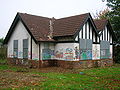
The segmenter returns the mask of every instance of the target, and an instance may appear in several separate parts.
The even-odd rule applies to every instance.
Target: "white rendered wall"
[[[110,34],[110,43],[112,43],[112,36]]]
[[[82,30],[80,30],[79,34],[79,38],[82,38]]]
[[[57,45],[56,43],[55,50],[55,58],[59,60],[69,60],[67,61],[72,60],[74,60],[74,43],[58,43]]]
[[[90,39],[92,39],[92,27],[90,27]]]
[[[99,42],[99,37],[97,35],[97,42]]]
[[[113,58],[113,45],[110,45],[110,58]]]
[[[100,44],[93,44],[92,47],[92,59],[100,59]]]
[[[75,41],[78,41],[78,34],[75,39]]]
[[[108,28],[107,27],[106,25],[104,30],[103,28],[102,34],[103,33],[100,37],[100,40],[102,40],[102,36],[103,36],[103,40],[108,41],[111,43],[112,43],[112,36],[110,36],[110,32]],[[107,36],[108,33],[108,38]]]
[[[86,36],[87,37],[86,39],[89,39],[89,35],[90,35],[90,39],[92,39],[92,36],[93,34],[92,33],[93,30],[92,30],[92,26],[90,25],[90,32],[89,32],[89,22],[86,23],[87,30],[85,31],[85,24],[83,25],[83,29],[80,30],[80,32],[79,32],[79,38],[82,38],[82,30],[83,30],[83,39],[85,39],[85,32],[87,32],[87,36]],[[94,37],[94,41],[95,41],[95,33],[93,37]],[[89,33],[90,33],[90,34]]]
[[[74,60],[76,61],[80,59],[80,57],[79,54],[80,56],[79,51],[80,51],[79,48],[79,43],[74,43],[74,47],[73,54]],[[77,52],[77,53],[76,54],[76,52]]]
[[[39,45],[35,43],[33,39],[32,40],[32,60],[39,60]]]
[[[93,32],[92,36],[93,34],[93,42],[95,42],[95,32]]]
[[[84,23],[83,30],[83,39],[85,39],[85,25]]]
[[[102,35],[100,35],[100,40],[102,40]]]
[[[40,43],[40,51],[41,49],[40,53],[41,51],[40,57],[40,59],[41,61],[43,56],[42,55],[43,51],[42,51],[44,48],[44,43]]]
[[[31,55],[31,37],[28,32],[24,26],[21,21],[19,21],[16,26],[15,29],[12,34],[8,43],[8,57],[12,58],[13,56],[13,42],[14,40],[18,40],[18,58],[23,58],[23,39],[28,39],[28,59],[30,59]],[[38,54],[39,50],[38,45],[35,43],[33,39],[32,40],[32,59],[34,60],[38,60],[39,58]]]
[[[29,34],[22,23],[20,22],[22,21],[19,21],[16,26],[15,29],[12,34],[9,40],[8,45],[8,57],[13,57],[13,42],[14,40],[18,40],[18,58],[23,58],[23,39],[28,39],[29,44],[28,42],[29,46],[28,47],[28,52],[30,52],[30,42],[31,38]]]
[[[87,27],[87,39],[89,39],[89,22],[86,23]]]

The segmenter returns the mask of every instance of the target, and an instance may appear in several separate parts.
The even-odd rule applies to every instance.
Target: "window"
[[[101,57],[101,59],[108,59],[110,56],[110,43],[107,41],[101,41],[100,44]]]
[[[14,40],[13,45],[13,50],[14,48],[13,52],[14,58],[17,58],[18,56],[18,40]]]
[[[28,58],[28,39],[23,39],[23,58]]]
[[[80,39],[79,43],[80,47],[79,45],[80,49],[80,60],[91,60],[92,58],[92,40],[88,39]]]
[[[44,43],[44,49],[49,49],[49,43]]]

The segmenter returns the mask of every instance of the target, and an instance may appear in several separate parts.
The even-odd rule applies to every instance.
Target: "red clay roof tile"
[[[50,18],[49,18],[38,16],[28,14],[20,13],[19,14],[23,21],[26,25],[36,40],[39,41],[55,41],[52,39],[50,40],[48,37],[48,35],[50,31],[49,22],[52,19]],[[55,19],[53,26],[53,37],[58,36],[63,36],[74,35],[78,30],[81,26],[82,24],[83,26],[84,22],[88,16],[88,13],[84,14],[68,17],[59,19]]]
[[[107,24],[107,19],[101,19],[97,20],[94,20],[94,22],[96,26],[98,31],[100,31],[104,29],[106,24]]]

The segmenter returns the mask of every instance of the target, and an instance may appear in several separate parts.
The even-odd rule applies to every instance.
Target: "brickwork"
[[[48,67],[56,66],[59,67],[72,69],[75,68],[86,68],[99,67],[112,66],[113,64],[113,59],[107,59],[93,60],[85,60],[75,61],[71,61],[57,60],[42,60],[44,61],[40,60],[29,60],[25,59],[27,60],[23,59],[18,59],[8,58],[8,64],[17,65],[22,66],[26,66],[31,68],[35,68]]]

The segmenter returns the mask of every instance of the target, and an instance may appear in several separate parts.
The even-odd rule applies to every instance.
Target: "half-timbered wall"
[[[105,28],[104,28],[102,32],[101,30],[100,40],[105,41],[109,41],[107,42],[112,43],[112,34],[110,34],[110,32],[107,26],[105,26]]]
[[[44,42],[37,44],[35,42],[29,34],[24,26],[21,21],[19,21],[15,28],[15,29],[8,43],[8,57],[13,58],[15,54],[14,55],[14,51],[16,51],[16,54],[17,58],[23,58],[23,49],[26,49],[26,48],[23,47],[23,40],[27,40],[28,41],[27,45],[27,52],[25,53],[29,54],[25,56],[25,58],[28,57],[28,59],[37,60],[41,59],[42,60],[58,59],[59,60],[88,60],[97,59],[112,58],[113,48],[113,46],[109,44],[112,43],[112,36],[110,33],[109,29],[106,26],[103,32],[99,32],[101,33],[100,40],[101,40],[100,44],[94,44],[92,43],[99,42],[99,36],[97,36],[95,31],[90,21],[88,20],[83,26],[76,36],[74,42],[74,38],[72,37],[59,37],[58,40],[60,43],[56,43]],[[18,44],[17,42],[18,47],[14,47],[14,40],[18,40]],[[67,43],[68,42],[61,43],[62,41],[73,41],[70,43],[71,42]]]
[[[80,31],[78,35],[76,36],[75,41],[79,41],[79,58],[80,60],[84,60],[99,59],[100,57],[100,50],[99,46],[95,47],[99,49],[95,50],[91,49],[94,47],[93,42],[99,42],[99,35],[98,37],[90,21],[88,20],[83,26],[83,27]],[[95,58],[92,54],[94,53],[91,53],[95,51],[98,51],[99,56],[98,54],[97,58],[95,55]]]
[[[101,59],[110,58],[112,58],[112,45],[109,44],[112,44],[112,34],[110,32],[109,27],[108,29],[107,24],[103,30],[102,32],[101,30],[100,41],[101,39],[100,44],[100,53]]]
[[[85,39],[94,39],[94,43],[95,41],[95,34],[92,26],[90,22],[89,21],[87,22],[83,25],[83,27],[80,31],[78,35],[77,35],[75,40],[77,41],[78,39],[76,38]],[[94,32],[94,36],[93,34]]]

